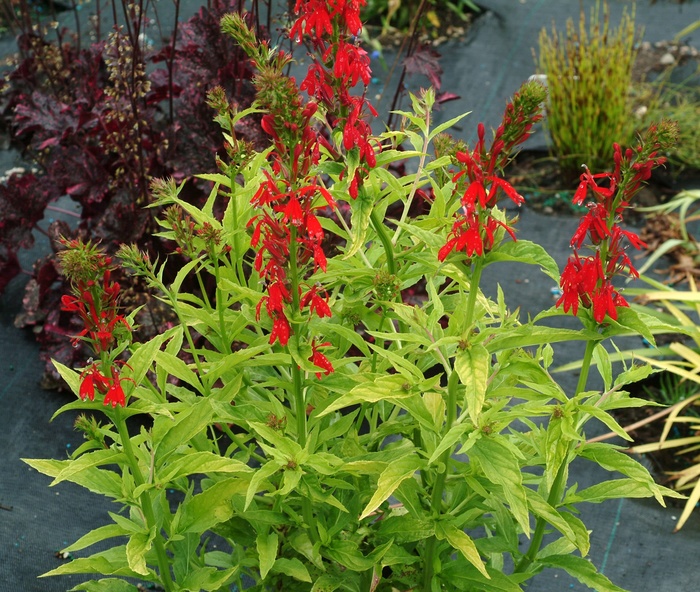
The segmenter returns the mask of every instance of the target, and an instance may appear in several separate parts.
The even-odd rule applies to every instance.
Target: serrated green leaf
[[[497,435],[495,436],[478,438],[470,450],[470,456],[478,460],[484,474],[492,482],[502,486],[504,498],[510,506],[511,511],[524,533],[528,534],[530,530],[530,523],[526,492],[522,482],[522,475],[519,462],[513,451],[504,441],[505,436]]]
[[[169,483],[179,478],[198,473],[202,474],[207,473],[247,473],[252,472],[252,469],[240,461],[230,458],[221,456],[212,452],[202,451],[200,452],[191,452],[168,463],[166,467],[162,469],[162,473],[156,475],[156,481],[160,483]]]
[[[120,464],[125,463],[126,459],[124,454],[116,450],[111,450],[101,449],[86,453],[76,459],[71,459],[55,477],[50,486],[54,486],[61,482],[66,480],[74,482],[77,475],[87,470],[108,464]]]
[[[76,558],[72,561],[64,563],[58,567],[40,576],[45,577],[58,575],[81,574],[94,574],[96,573],[108,576],[118,576],[144,579],[143,575],[137,573],[130,569],[126,557],[126,545],[114,547],[102,552],[97,553],[85,558]],[[148,577],[148,581],[155,581],[155,578]]]
[[[70,590],[69,592],[139,592],[139,588],[123,580],[114,578],[104,578],[99,580],[95,580],[79,584]]]
[[[647,469],[638,462],[619,450],[617,447],[602,443],[586,443],[577,448],[577,455],[597,463],[602,467],[609,471],[617,471],[641,484],[646,485],[657,500],[663,507],[665,504],[661,491],[649,473]]]
[[[71,552],[80,550],[107,539],[121,536],[125,536],[129,534],[129,532],[118,524],[109,524],[92,530],[88,533],[80,538],[72,544],[63,549],[64,552]]]
[[[351,239],[350,244],[346,252],[343,256],[343,259],[349,259],[365,246],[366,237],[370,222],[370,218],[374,205],[374,198],[367,192],[361,191],[356,199],[352,202],[351,221]]]
[[[247,488],[244,509],[247,510],[254,497],[258,492],[258,488],[261,487],[266,479],[274,474],[282,467],[284,463],[276,460],[271,460],[255,471]]]
[[[487,579],[491,579],[481,558],[474,542],[465,532],[459,529],[452,524],[439,521],[435,525],[435,535],[440,540],[447,540],[452,547],[460,552],[464,557],[470,563]]]
[[[563,514],[547,503],[545,499],[536,492],[526,487],[528,503],[531,508],[534,515],[542,518],[564,535],[583,555],[587,554],[590,545],[587,533],[584,528],[585,536],[581,536],[580,530],[574,531]]]
[[[604,383],[604,389],[608,391],[611,387],[613,378],[612,373],[612,366],[609,354],[601,343],[597,343],[594,348],[593,355],[593,359]]]
[[[271,570],[274,573],[284,574],[290,576],[299,581],[311,583],[312,581],[307,569],[301,561],[295,558],[290,559],[284,558],[278,558],[275,562]]]
[[[317,417],[322,417],[337,410],[359,403],[365,402],[372,403],[386,399],[393,398],[409,397],[414,394],[412,390],[406,390],[402,387],[406,382],[406,378],[400,375],[383,375],[377,377],[372,381],[364,382],[357,385],[348,392],[337,399],[317,415]]]
[[[593,405],[579,405],[579,411],[588,414],[597,419],[609,428],[613,432],[620,437],[629,441],[633,441],[633,439],[617,422],[607,411]]]
[[[376,548],[368,555],[364,556],[360,550],[356,542],[349,540],[341,540],[335,539],[326,549],[326,555],[348,569],[357,572],[362,572],[370,569],[379,563],[386,552],[394,544],[391,540]]]
[[[628,592],[623,589],[615,585],[606,577],[597,571],[594,565],[588,560],[572,554],[568,555],[551,555],[541,559],[538,563],[548,567],[558,568],[564,570],[583,584],[588,586],[599,592]]]
[[[465,399],[470,418],[474,424],[478,426],[478,420],[485,402],[487,383],[490,367],[491,355],[483,345],[476,344],[459,351],[455,357],[454,367],[459,376],[460,380],[465,387]]]
[[[368,516],[378,508],[394,491],[403,481],[413,476],[415,472],[424,466],[424,462],[418,456],[410,455],[398,459],[390,463],[384,470],[379,477],[375,492],[362,513],[359,519],[362,520]]]
[[[160,464],[172,453],[181,446],[186,444],[210,425],[215,414],[210,400],[206,398],[198,398],[194,404],[179,413],[175,421],[160,417],[156,419],[159,429],[153,429],[155,441],[156,457]]]
[[[499,248],[489,253],[487,257],[487,264],[499,261],[512,261],[540,266],[543,272],[551,278],[558,284],[559,280],[559,269],[557,263],[541,245],[525,240],[520,240],[502,243]]]
[[[151,549],[155,531],[153,530],[149,533],[137,533],[130,535],[129,540],[126,546],[126,554],[129,567],[136,573],[145,576],[149,575],[149,570],[146,561],[146,553]]]
[[[327,574],[323,574],[315,582],[310,592],[333,592],[344,584],[344,579],[338,576]]]
[[[235,512],[232,503],[233,496],[242,496],[247,490],[250,482],[247,478],[228,478],[218,482],[198,494],[191,497],[180,504],[173,520],[172,529],[174,533],[183,534],[190,532],[201,533],[231,518]]]
[[[194,388],[200,394],[204,394],[204,388],[195,372],[181,359],[176,356],[165,351],[157,351],[155,357],[156,363],[160,368],[165,370],[169,374],[183,381]]]
[[[260,533],[256,538],[256,547],[259,559],[259,567],[262,579],[264,580],[274,564],[277,557],[278,547],[279,542],[277,533],[274,532],[267,534]]]

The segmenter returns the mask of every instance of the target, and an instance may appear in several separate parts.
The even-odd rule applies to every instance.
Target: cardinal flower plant
[[[590,421],[599,421],[626,438],[608,411],[642,403],[628,397],[624,386],[649,374],[649,367],[631,365],[614,378],[604,342],[618,335],[639,332],[652,342],[655,320],[629,308],[615,278],[636,273],[627,252],[642,245],[639,237],[622,227],[625,210],[675,134],[668,121],[649,129],[635,149],[614,148],[611,173],[584,173],[574,199],[590,207],[571,242],[574,251],[562,275],[545,249],[517,234],[511,211],[525,200],[502,174],[505,165],[539,118],[545,90],[534,82],[524,85],[507,105],[501,125],[489,135],[481,124],[472,148],[444,134],[460,117],[434,126],[432,90],[413,97],[401,130],[375,134],[365,88],[370,78],[369,57],[356,41],[362,0],[298,0],[291,38],[308,42],[312,62],[302,83],[284,74],[292,57],[257,40],[239,15],[226,16],[221,25],[246,52],[255,68],[256,104],[239,113],[218,88],[209,94],[228,146],[217,173],[200,176],[214,187],[206,203],[193,206],[171,179],[152,182],[161,235],[187,262],[168,277],[168,261],[155,261],[133,246],[122,245],[113,261],[96,245],[66,238],[61,262],[74,290],[62,303],[85,322],[76,338],[93,347],[95,359],[79,370],[56,365],[77,398],[58,412],[82,410],[76,426],[85,431],[86,442],[65,460],[26,460],[57,483],[71,480],[116,502],[112,520],[64,549],[76,557],[47,574],[102,574],[73,590],[135,592],[138,580],[168,591],[279,590],[290,591],[516,590],[545,568],[563,569],[595,590],[620,590],[588,562],[589,532],[575,508],[613,498],[673,495],[615,445],[585,442]],[[527,323],[510,311],[501,290],[492,300],[479,289],[483,270],[504,260],[538,266],[545,281],[561,283],[561,300]],[[174,326],[142,344],[133,319],[121,310],[119,285],[112,279],[117,264],[141,278],[173,312]],[[550,372],[556,342],[581,341],[585,357],[576,388],[564,388]],[[578,458],[615,473],[610,480],[580,490],[569,479],[569,465]],[[258,153],[236,135],[240,120],[260,116],[271,147]],[[588,385],[593,361],[602,377],[600,391]],[[574,314],[581,329],[557,327]],[[396,163],[406,163],[409,174],[395,175]]]

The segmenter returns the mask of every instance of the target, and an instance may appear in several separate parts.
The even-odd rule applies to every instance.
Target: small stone
[[[645,105],[641,105],[635,110],[634,114],[637,119],[641,119],[646,115],[648,111],[648,107]]]
[[[659,64],[665,66],[671,65],[675,63],[675,58],[672,53],[668,52],[667,52],[663,54],[659,60]]]

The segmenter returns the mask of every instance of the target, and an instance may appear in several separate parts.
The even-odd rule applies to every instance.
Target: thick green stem
[[[547,499],[549,505],[555,508],[560,504],[566,486],[566,477],[568,473],[569,455],[576,442],[570,442],[564,457],[556,475]],[[514,572],[516,573],[525,571],[534,561],[541,547],[547,524],[545,519],[538,517],[536,523],[534,533],[527,552],[516,565]],[[585,390],[593,354],[597,341],[589,340],[586,345],[582,366],[574,397]]]
[[[472,269],[469,291],[465,316],[465,327],[467,331],[469,331],[474,321],[474,313],[476,300],[479,290],[480,279],[483,267],[481,258],[477,258]]]
[[[220,288],[220,279],[219,262],[215,255],[213,260],[215,274],[216,290],[216,299],[215,303],[218,313],[219,329],[219,333],[221,344],[220,351],[226,354],[231,353],[231,345],[228,339],[225,321],[225,308],[223,304],[223,292]]]
[[[296,361],[292,358],[291,363],[292,385],[292,397],[295,410],[297,440],[302,449],[307,445],[307,427],[306,404],[304,392],[302,371]],[[299,279],[296,242],[297,238],[296,227],[292,226],[290,232],[290,244],[289,271],[291,287],[293,312],[295,319],[299,312]],[[312,541],[318,541],[319,539],[311,506],[311,502],[309,496],[301,495],[303,517],[309,529]],[[292,339],[296,340],[298,352],[300,342],[299,335],[301,324],[292,320],[293,334]]]
[[[160,574],[161,584],[166,592],[171,592],[174,588],[170,567],[162,535],[155,518],[152,495],[151,491],[143,491],[139,497],[139,506],[142,512],[147,528],[156,530],[153,542]],[[116,407],[112,412],[114,424],[118,431],[122,447],[128,462],[136,487],[143,485],[145,481],[132,447],[129,433],[125,421],[121,415],[119,407]]]
[[[452,453],[451,447],[444,451],[440,458],[440,463],[444,469],[437,476],[431,498],[431,510],[434,518],[438,518],[442,512],[443,495],[449,470]],[[459,380],[457,372],[453,369],[448,380],[448,391],[446,415],[443,437],[448,433],[454,423],[457,413],[457,395]],[[424,562],[424,592],[430,592],[432,583],[433,573],[434,554],[437,540],[433,535],[426,543]]]
[[[371,223],[384,249],[385,253],[388,271],[392,275],[396,275],[396,267],[393,250],[393,245],[390,238],[387,233],[382,221],[377,218],[376,211],[372,210],[370,217]]]

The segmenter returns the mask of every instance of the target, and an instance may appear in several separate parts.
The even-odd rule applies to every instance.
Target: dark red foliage
[[[143,209],[149,199],[150,178],[172,177],[180,181],[211,169],[215,153],[225,153],[221,130],[207,101],[207,92],[216,85],[224,88],[230,100],[242,108],[249,106],[254,97],[250,62],[219,27],[222,15],[239,10],[238,0],[214,0],[186,22],[178,25],[175,47],[170,44],[147,53],[131,38],[144,22],[135,21],[108,40],[81,47],[70,31],[60,31],[58,44],[27,30],[18,37],[19,64],[1,79],[0,126],[7,129],[27,159],[36,162],[36,173],[13,176],[0,186],[0,292],[21,271],[17,251],[33,246],[33,234],[50,204],[67,195],[79,205],[80,220],[73,231],[63,227],[61,234],[100,242],[109,252],[119,244],[133,242],[154,255],[166,249],[152,234],[152,210]],[[75,334],[69,314],[59,312],[61,294],[67,291],[52,254],[36,264],[24,298],[24,312],[17,320],[18,325],[31,327],[44,349],[43,358],[55,357],[71,367],[80,353],[66,344],[65,335]],[[261,147],[267,144],[258,120],[241,124],[240,137]],[[186,193],[194,200],[205,198],[209,189],[191,184]]]

